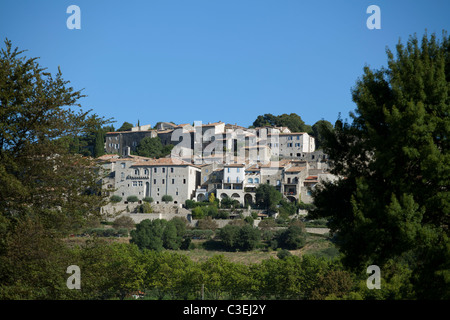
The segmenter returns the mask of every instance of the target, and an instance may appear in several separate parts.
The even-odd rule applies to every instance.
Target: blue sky
[[[351,99],[351,89],[362,74],[364,64],[376,69],[387,64],[386,47],[394,49],[400,38],[404,43],[415,32],[420,38],[426,29],[440,37],[443,29],[450,31],[450,0],[388,0],[329,0],[306,1],[294,0],[173,0],[121,1],[33,0],[5,1],[0,1],[0,37],[2,41],[7,37],[30,57],[40,57],[39,63],[54,74],[60,65],[64,77],[76,89],[84,89],[85,98],[80,101],[84,109],[92,109],[98,115],[116,119],[116,129],[125,121],[153,125],[159,121],[172,121],[176,123],[209,122],[223,121],[244,126],[250,126],[259,114],[298,113],[307,124],[312,124],[323,118],[334,123],[340,112],[345,119],[355,106]],[[381,8],[381,30],[369,30],[366,25],[368,6],[373,4]],[[66,22],[70,15],[66,11],[71,4],[81,8],[81,30],[67,29]]]

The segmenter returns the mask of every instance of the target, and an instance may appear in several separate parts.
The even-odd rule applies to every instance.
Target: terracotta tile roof
[[[148,161],[138,161],[131,166],[162,166],[166,165],[173,166],[194,166],[194,165],[188,162],[175,158],[161,158],[157,159],[152,159]]]
[[[305,168],[306,170],[306,167],[294,166],[295,167],[291,167],[286,170],[286,172],[300,172],[304,170]]]
[[[245,167],[245,164],[231,163],[229,164],[224,164],[224,167]]]
[[[305,132],[292,132],[290,133],[270,133],[266,134],[269,136],[270,135],[281,135],[285,136],[292,135],[302,135],[307,133]]]

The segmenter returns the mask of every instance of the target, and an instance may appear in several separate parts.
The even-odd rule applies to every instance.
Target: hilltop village
[[[122,203],[126,204],[129,197],[136,197],[139,203],[144,199],[152,199],[152,203],[156,205],[164,203],[163,197],[170,196],[172,204],[182,207],[186,200],[207,201],[211,195],[220,200],[228,198],[239,203],[242,208],[255,204],[255,192],[257,187],[262,184],[272,185],[290,202],[312,203],[311,189],[324,180],[333,180],[337,178],[329,172],[330,166],[329,157],[320,150],[315,150],[315,138],[304,132],[292,132],[286,127],[261,127],[250,129],[221,122],[194,125],[186,124],[178,125],[161,121],[153,130],[150,125],[133,127],[130,131],[107,132],[105,146],[106,154],[98,158],[101,162],[103,168],[109,173],[102,181],[104,187]],[[161,158],[149,158],[133,154],[142,139],[148,137],[159,137],[163,145],[174,144],[171,154]]]

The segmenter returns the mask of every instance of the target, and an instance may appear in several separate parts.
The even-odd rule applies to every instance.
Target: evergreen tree
[[[429,38],[425,34],[420,44],[416,36],[410,38],[405,46],[399,42],[396,56],[388,49],[388,67],[380,70],[372,70],[368,67],[364,67],[364,74],[353,90],[353,99],[358,108],[351,116],[353,123],[337,120],[333,133],[327,129],[324,150],[335,163],[334,173],[346,177],[333,184],[329,183],[313,192],[315,208],[312,213],[316,217],[330,217],[329,225],[332,231],[337,233],[337,240],[348,267],[360,268],[373,264],[381,265],[392,258],[407,263],[412,271],[417,296],[421,298],[449,298],[450,270],[449,216],[450,210],[450,140],[450,39],[444,32],[442,42],[438,41],[434,34]]]

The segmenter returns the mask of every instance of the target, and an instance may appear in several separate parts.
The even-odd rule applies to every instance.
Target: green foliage
[[[358,110],[351,114],[352,123],[337,120],[334,131],[325,130],[326,141],[324,147],[334,164],[333,173],[346,178],[317,189],[313,192],[315,208],[310,212],[315,217],[330,218],[329,226],[337,235],[336,239],[348,267],[357,268],[373,263],[382,264],[391,259],[401,259],[406,255],[415,257],[407,263],[414,275],[415,292],[419,298],[449,298],[449,278],[444,276],[450,261],[448,217],[450,210],[450,154],[449,150],[450,120],[450,39],[445,32],[440,42],[435,35],[424,35],[421,42],[414,35],[405,45],[398,43],[396,56],[388,49],[388,67],[377,71],[365,66],[363,75],[357,82],[352,94]]]
[[[114,203],[117,203],[122,201],[122,197],[121,197],[117,195],[114,195],[110,197],[110,201]]]
[[[306,234],[303,229],[299,226],[295,225],[292,225],[282,232],[281,232],[277,238],[277,240],[279,247],[286,249],[293,250],[301,248],[305,244],[306,238]]]
[[[334,129],[333,125],[328,121],[323,119],[318,121],[312,126],[313,135],[315,139],[315,145],[316,149],[321,149],[324,144],[326,143],[325,139],[326,139],[327,134],[332,134]]]
[[[134,243],[141,249],[147,249],[159,251],[166,249],[171,249],[175,250],[180,248],[184,234],[184,229],[180,227],[179,222],[163,220],[161,219],[150,220],[146,219],[136,225],[136,229],[131,231],[131,238],[130,243]]]
[[[131,203],[137,202],[139,201],[138,197],[134,195],[130,195],[132,196],[128,196],[127,199],[128,202],[133,202]]]
[[[230,250],[238,250],[246,251],[253,250],[257,246],[259,242],[261,237],[259,229],[253,227],[247,224],[240,226],[229,224],[219,230],[219,236],[224,245]]]
[[[160,137],[144,137],[139,143],[136,149],[137,155],[145,157],[159,158],[164,157],[170,154],[173,147],[171,144],[163,146]]]
[[[173,201],[173,199],[171,195],[163,195],[162,197],[162,201],[167,202],[165,203]]]
[[[279,203],[282,198],[282,194],[278,191],[276,189],[274,186],[267,184],[260,184],[256,189],[255,195],[256,201],[256,203],[260,208],[272,211],[276,211],[276,207]]]
[[[305,123],[300,116],[294,113],[289,114],[284,114],[277,116],[270,114],[266,114],[258,116],[256,120],[253,122],[253,126],[256,127],[270,126],[287,127],[293,132],[301,132],[312,133],[311,126],[305,124]]]
[[[40,66],[36,58],[26,58],[18,48],[13,48],[11,41],[7,40],[0,52],[0,171],[0,214],[15,220],[24,217],[38,217],[44,227],[66,233],[71,229],[86,222],[87,217],[99,215],[98,207],[106,203],[105,197],[100,193],[96,165],[92,160],[73,153],[71,149],[71,140],[93,132],[109,121],[81,109],[79,101],[83,97],[82,93],[67,85],[69,81],[64,80],[60,69],[54,76]]]
[[[205,218],[198,221],[197,228],[202,229],[209,229],[214,230],[218,228],[217,222],[214,220],[209,216]]]
[[[278,251],[277,256],[280,259],[284,259],[290,256],[292,256],[291,252],[285,249],[281,249],[283,250]]]
[[[130,130],[134,127],[133,124],[132,124],[128,122],[124,122],[120,128],[116,130],[120,132],[121,131],[132,131]]]
[[[148,202],[143,202],[142,204],[136,207],[136,212],[139,213],[153,213],[153,209],[150,203]]]
[[[121,216],[117,218],[114,221],[112,225],[114,229],[118,229],[125,228],[129,230],[133,228],[134,228],[135,224],[132,218],[128,216]]]
[[[152,197],[149,197],[147,196],[143,198],[142,201],[146,202],[151,203],[154,201]]]
[[[193,209],[192,210],[192,217],[195,219],[202,219],[204,217],[204,213],[202,207],[201,207],[198,206]]]

